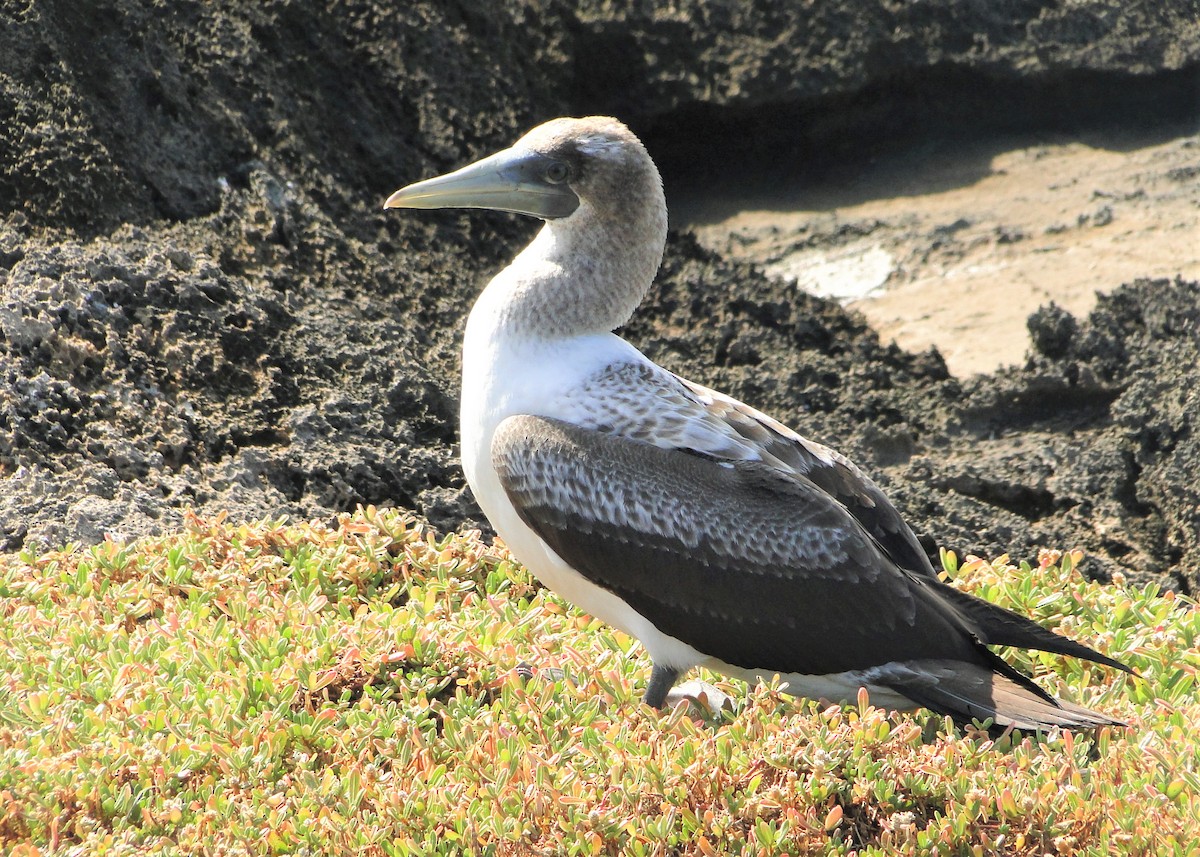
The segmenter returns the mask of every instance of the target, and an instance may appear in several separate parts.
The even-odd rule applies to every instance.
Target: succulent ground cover
[[[984,732],[959,731],[931,713],[894,714],[860,703],[839,707],[792,699],[774,689],[716,682],[738,700],[732,712],[652,711],[637,701],[649,667],[633,641],[580,613],[537,584],[504,550],[471,534],[439,536],[406,514],[368,508],[323,522],[242,524],[192,517],[172,536],[0,556],[0,848],[11,854],[683,854],[1125,854],[1200,855],[1200,702],[1196,701],[1200,610],[1171,591],[1091,583],[1078,571],[1081,554],[1044,552],[1037,567],[943,556],[954,585],[1031,615],[1135,666],[1140,680],[1050,654],[1003,653],[1053,692],[1127,720],[1130,728],[990,739]]]

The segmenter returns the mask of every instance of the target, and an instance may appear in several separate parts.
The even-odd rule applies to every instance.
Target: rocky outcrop
[[[615,111],[644,131],[668,171],[702,153],[704,128],[725,151],[820,113],[826,142],[852,127],[887,145],[888,128],[913,124],[905,110],[993,80],[1051,104],[1073,100],[1072,80],[1102,107],[1106,82],[1159,81],[1173,110],[1194,85],[1200,27],[1190,3],[794,3],[642,5],[552,2],[142,3],[45,1],[7,9],[0,34],[0,240],[0,544],[6,549],[175,527],[186,507],[244,517],[325,515],[363,503],[408,505],[444,528],[480,520],[456,467],[457,344],[472,295],[534,227],[502,215],[383,216],[379,203],[395,187],[503,145],[536,121],[561,113]],[[662,280],[628,334],[671,367],[758,403],[874,467],[930,546],[1027,556],[1039,544],[1094,550],[1093,572],[1120,570],[1177,586],[1196,585],[1200,567],[1196,514],[1196,350],[1195,285],[1146,282],[1121,291],[1087,321],[1041,320],[1030,365],[965,385],[949,377],[936,353],[912,355],[882,345],[860,319],[704,252],[686,237],[673,236]]]

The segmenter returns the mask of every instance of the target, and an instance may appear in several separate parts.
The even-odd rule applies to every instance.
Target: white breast
[[[491,441],[499,422],[515,414],[531,414],[574,422],[579,406],[570,394],[586,384],[587,380],[613,364],[650,361],[635,348],[613,334],[595,334],[562,340],[543,341],[513,337],[496,324],[483,295],[468,319],[464,348],[462,402],[460,413],[461,452],[465,476],[483,512],[514,555],[545,585],[581,609],[640,640],[654,661],[685,669],[705,661],[705,656],[677,639],[665,635],[611,593],[590,582],[560,559],[520,518],[501,485],[491,460]]]

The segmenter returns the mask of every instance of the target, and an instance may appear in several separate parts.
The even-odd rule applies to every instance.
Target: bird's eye
[[[570,172],[569,167],[565,163],[556,161],[551,163],[547,168],[545,174],[546,180],[553,184],[561,184],[567,180]]]

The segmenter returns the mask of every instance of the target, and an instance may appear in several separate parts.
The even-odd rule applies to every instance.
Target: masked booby
[[[640,640],[653,663],[644,702],[660,708],[678,677],[698,664],[749,682],[779,676],[787,692],[804,697],[852,701],[863,686],[877,705],[899,709],[926,707],[965,722],[990,719],[997,728],[1090,727],[1118,723],[1104,715],[1053,697],[986,647],[1005,644],[1071,655],[1129,671],[1116,660],[940,582],[911,530],[879,488],[849,460],[739,401],[676,376],[611,332],[628,321],[656,276],[666,241],[667,213],[660,175],[642,143],[615,118],[557,118],[530,131],[510,148],[456,171],[402,188],[386,199],[385,208],[481,208],[532,215],[546,222],[532,242],[484,288],[469,315],[464,342],[461,417],[462,461],[467,481],[495,530],[535,576],[569,602]]]

